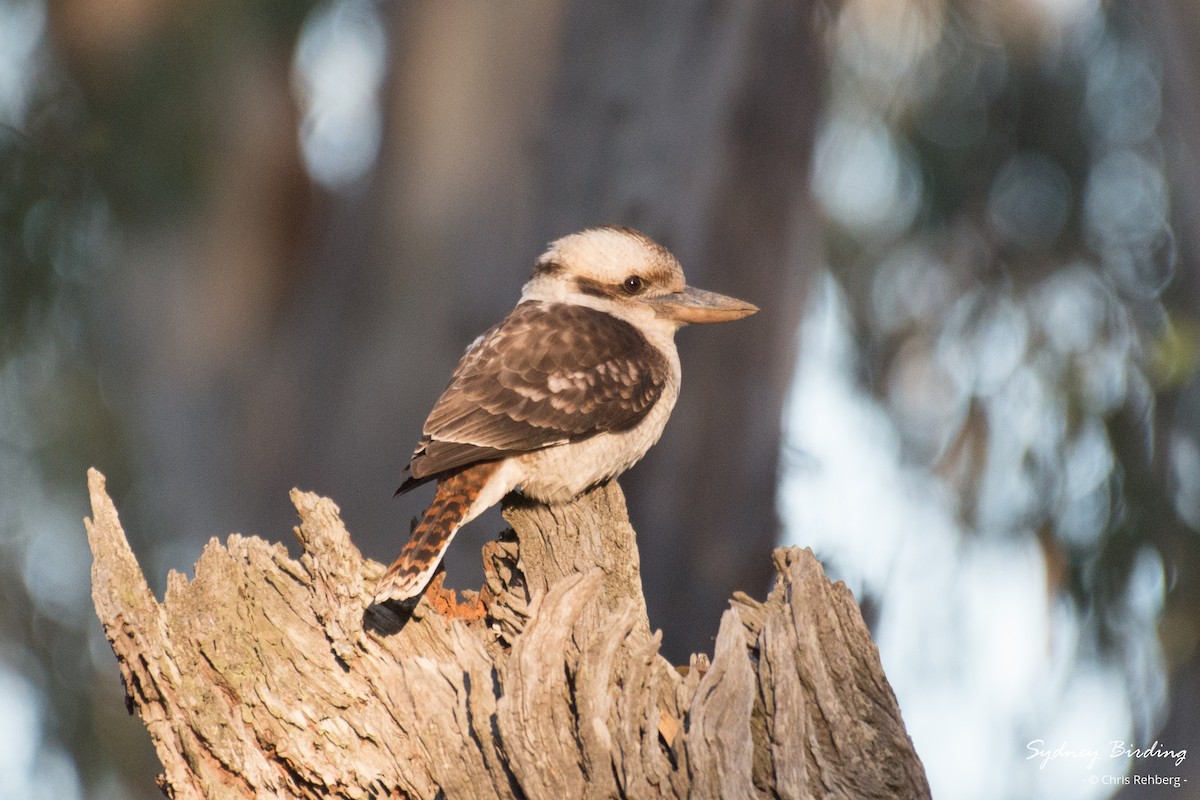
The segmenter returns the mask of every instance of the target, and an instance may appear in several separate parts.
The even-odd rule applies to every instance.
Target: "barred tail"
[[[389,600],[404,601],[419,596],[429,582],[455,534],[465,522],[487,481],[496,470],[497,464],[493,462],[475,465],[439,480],[436,492],[432,502],[399,555],[386,571],[375,592],[374,603],[378,604]]]

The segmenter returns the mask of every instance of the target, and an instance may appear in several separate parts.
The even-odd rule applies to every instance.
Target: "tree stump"
[[[413,609],[367,606],[383,565],[362,559],[330,500],[293,490],[303,555],[293,560],[282,545],[236,534],[206,545],[191,580],[171,572],[163,602],[156,601],[126,539],[99,471],[88,474],[93,517],[85,522],[93,555],[93,600],[123,675],[129,709],[143,718],[164,768],[158,783],[169,797],[402,798],[862,798],[929,797],[928,785],[859,610],[845,585],[830,583],[810,551],[793,548],[774,551],[777,582],[764,603],[738,593],[722,618],[714,656],[697,655],[678,669],[659,656],[659,636],[649,632],[634,539],[619,486],[608,483],[567,504],[549,507],[510,497],[503,512],[513,531],[484,548],[486,584],[460,601],[436,579]]]

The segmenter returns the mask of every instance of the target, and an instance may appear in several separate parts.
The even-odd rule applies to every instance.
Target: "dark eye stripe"
[[[609,285],[602,282],[580,277],[575,277],[575,285],[582,294],[598,297],[611,297],[614,293],[612,289]]]
[[[616,285],[588,278],[576,276],[574,280],[575,285],[580,292],[588,296],[617,298],[635,296],[642,294],[650,283],[640,276],[630,276],[620,283]],[[635,285],[630,285],[631,280],[635,281]]]

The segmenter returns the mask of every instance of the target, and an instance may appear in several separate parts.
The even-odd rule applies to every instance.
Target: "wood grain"
[[[331,500],[293,490],[302,555],[293,560],[281,545],[235,534],[205,547],[191,580],[173,572],[161,603],[153,596],[126,538],[100,472],[88,473],[93,515],[85,522],[92,551],[93,602],[118,661],[131,709],[144,720],[164,768],[159,785],[173,798],[575,798],[579,797],[814,798],[929,797],[928,784],[857,606],[845,586],[830,583],[809,550],[776,550],[777,584],[763,603],[739,594],[724,614],[713,657],[694,656],[685,670],[663,660],[646,618],[634,536],[618,485],[605,485],[564,506],[548,507],[513,499],[504,512],[514,533],[484,547],[486,586],[463,604],[436,583],[413,609],[367,607],[382,565],[361,558]],[[482,613],[457,614],[462,605]]]

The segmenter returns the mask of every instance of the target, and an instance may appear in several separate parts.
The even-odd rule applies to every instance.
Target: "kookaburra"
[[[733,321],[758,311],[752,304],[687,286],[680,264],[666,249],[643,234],[627,228],[601,226],[554,241],[536,262],[515,308],[468,349],[426,421],[399,493],[431,480],[438,482],[433,501],[376,590],[374,602],[409,600],[422,593],[457,530],[514,489],[535,500],[551,504],[567,501],[631,468],[660,437],[680,390],[680,364],[673,333],[685,324]]]

